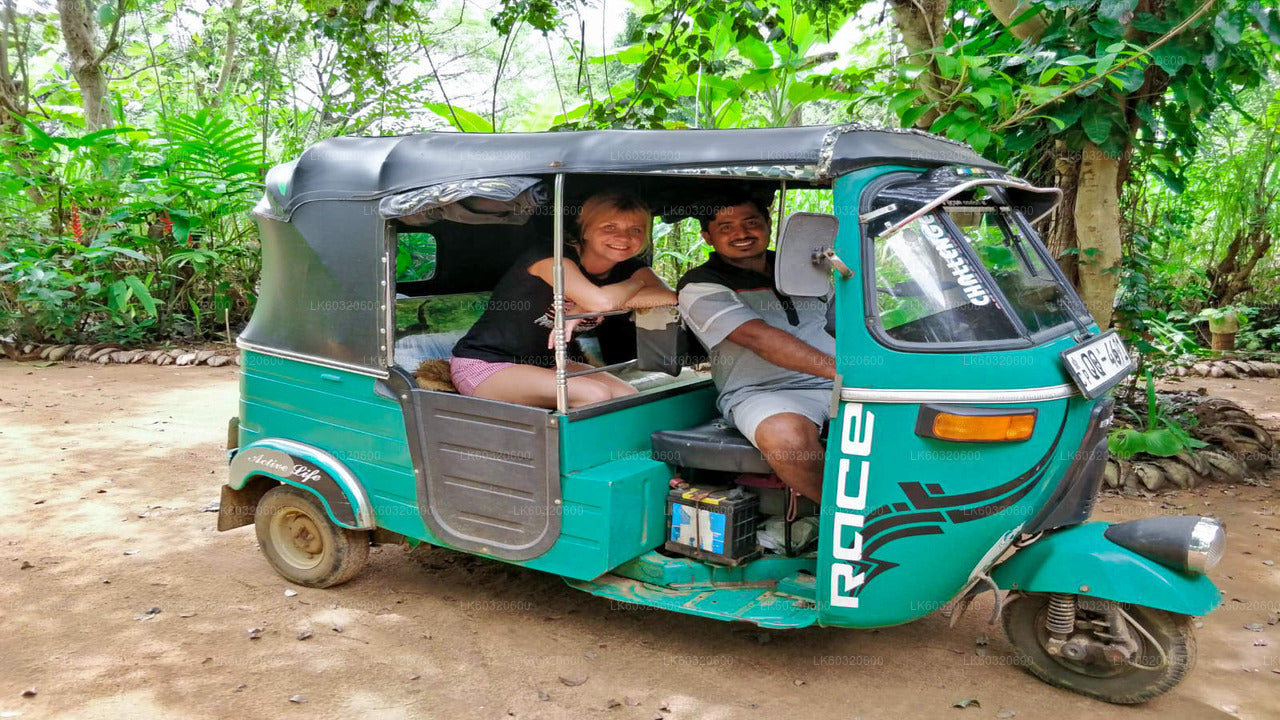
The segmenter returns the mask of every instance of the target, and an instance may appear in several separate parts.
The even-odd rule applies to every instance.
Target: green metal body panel
[[[959,443],[918,436],[915,432],[919,403],[843,403],[829,433],[823,505],[817,573],[820,624],[871,628],[907,622],[940,608],[989,566],[1052,494],[1081,442],[1094,401],[1078,397],[1012,405],[1035,408],[1038,414],[1033,437],[1022,442]],[[1070,383],[1057,354],[1075,343],[1068,335],[1030,348],[995,352],[944,353],[899,351],[885,346],[869,331],[864,304],[864,266],[858,222],[851,216],[842,218],[835,249],[855,273],[849,280],[836,276],[837,365],[843,387],[885,389],[1013,389],[1057,386]],[[883,173],[910,168],[874,168],[840,178],[835,185],[835,207],[856,209],[867,183]]]
[[[690,558],[671,557],[655,552],[649,552],[611,570],[613,574],[660,586],[677,588],[688,587],[702,587],[715,585],[732,586],[736,585],[771,584],[798,573],[805,573],[811,578],[816,559],[812,554],[794,557],[785,557],[778,555],[766,555],[745,564],[735,567],[714,565]],[[809,583],[808,598],[813,599],[812,583]]]
[[[746,621],[765,628],[790,629],[810,626],[816,621],[817,615],[811,599],[787,594],[781,582],[776,590],[769,586],[726,586],[716,585],[672,588],[660,586],[613,574],[608,574],[591,581],[565,579],[570,586],[622,605],[652,607],[726,621]]]
[[[556,543],[542,556],[514,563],[572,578],[591,579],[662,544],[665,532],[665,499],[671,474],[666,464],[650,459],[649,435],[657,429],[682,428],[705,422],[716,415],[714,387],[706,383],[687,392],[616,412],[576,421],[559,420],[562,478],[562,532]],[[412,539],[448,547],[426,528],[420,513],[402,410],[397,402],[375,392],[375,378],[247,351],[242,354],[239,447],[244,448],[264,438],[284,438],[309,445],[335,456],[357,477],[370,499],[377,525]]]
[[[1221,602],[1221,594],[1206,575],[1176,571],[1105,539],[1103,533],[1111,523],[1091,522],[1054,532],[1016,553],[993,570],[991,576],[1000,588],[1033,592],[1055,592],[1076,594],[1155,608],[1185,615],[1202,616],[1215,609]]]

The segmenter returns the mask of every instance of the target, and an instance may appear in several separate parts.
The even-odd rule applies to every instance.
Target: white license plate
[[[1132,364],[1129,354],[1122,341],[1115,332],[1109,332],[1061,353],[1062,359],[1069,373],[1086,398],[1095,398],[1107,391],[1131,372]]]

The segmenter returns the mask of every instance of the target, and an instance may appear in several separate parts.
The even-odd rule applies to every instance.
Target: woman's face
[[[650,216],[641,210],[621,211],[610,209],[592,220],[582,231],[584,248],[584,254],[590,254],[610,261],[615,264],[636,256],[644,247],[648,239],[650,222]]]

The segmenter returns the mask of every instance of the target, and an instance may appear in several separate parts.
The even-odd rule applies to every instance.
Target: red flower
[[[83,245],[85,244],[83,227],[77,207],[73,205],[71,209],[71,229],[72,235],[76,243]]]
[[[172,235],[174,223],[173,223],[167,210],[163,210],[160,215],[160,219],[165,235]]]

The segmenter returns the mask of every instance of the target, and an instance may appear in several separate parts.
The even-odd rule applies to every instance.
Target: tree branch
[[[1218,0],[1206,0],[1196,12],[1189,16],[1178,25],[1171,29],[1153,43],[1127,59],[1109,68],[1106,72],[1078,83],[1059,95],[1024,111],[1018,113],[992,128],[992,132],[999,132],[1049,106],[1078,92],[1082,89],[1102,80],[1150,53],[1186,29],[1213,6]]]
[[[94,65],[100,65],[108,56],[119,48],[118,35],[126,10],[127,0],[117,0],[116,15],[106,43],[103,49],[94,60]]]

